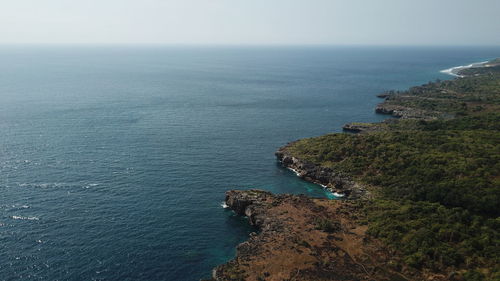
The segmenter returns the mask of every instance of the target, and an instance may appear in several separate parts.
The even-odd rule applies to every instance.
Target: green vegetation
[[[492,75],[500,73],[500,60],[497,59],[489,63],[493,65],[491,67],[477,68],[472,68],[461,70],[458,75],[470,76],[479,75]]]
[[[324,218],[317,218],[315,222],[316,228],[317,230],[321,230],[325,232],[332,233],[339,230],[340,228],[340,224],[337,222],[333,222],[328,219]]]
[[[427,131],[444,130],[493,130],[500,131],[500,113],[485,113],[478,115],[468,116],[446,120],[438,120],[430,121],[409,119],[405,120],[399,120],[396,122],[389,123],[386,128],[394,131],[409,130],[423,130]]]
[[[360,126],[373,127],[378,125],[375,123],[368,123],[356,122],[352,122],[354,123],[349,123],[356,126]]]
[[[304,139],[294,144],[290,150],[296,157],[355,176],[359,181],[376,186],[383,186],[382,192],[386,198],[436,202],[452,207],[462,207],[473,213],[496,216],[500,215],[500,190],[497,176],[500,175],[500,132],[483,130],[449,130],[417,131],[410,130],[406,131],[391,131],[360,135],[334,134],[311,139]]]
[[[479,275],[473,273],[477,268],[476,272],[489,271],[487,275],[500,277],[500,262],[499,258],[500,236],[500,219],[486,218],[481,216],[473,215],[468,211],[461,208],[447,208],[437,203],[406,201],[376,200],[370,204],[366,211],[370,223],[369,234],[379,238],[396,249],[400,250],[404,257],[404,262],[408,265],[418,269],[424,268],[437,271],[451,267],[469,269],[471,275]]]
[[[397,105],[427,112],[427,115],[434,117],[448,117],[470,115],[486,112],[498,112],[500,109],[500,66],[495,67],[481,68],[473,68],[466,70],[472,72],[477,72],[479,76],[475,76],[447,81],[440,81],[430,82],[424,85],[411,88],[407,91],[389,95],[384,103],[387,105]],[[498,72],[493,70],[499,68]]]
[[[448,119],[440,119],[432,121],[410,119],[378,124],[375,132],[355,135],[351,134],[333,134],[297,141],[287,148],[293,156],[348,174],[358,181],[372,187],[377,197],[363,207],[369,226],[369,234],[382,240],[390,247],[402,255],[404,263],[410,267],[438,272],[458,271],[463,280],[500,280],[500,78],[500,74],[491,73],[492,67],[473,71],[482,75],[446,81],[437,81],[399,93],[392,93],[386,102],[421,110],[445,112]]]

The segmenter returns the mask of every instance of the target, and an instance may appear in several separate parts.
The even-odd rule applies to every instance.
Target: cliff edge
[[[387,266],[386,257],[393,255],[366,235],[367,226],[359,222],[357,203],[308,198],[302,195],[276,195],[260,190],[237,191],[232,189],[226,193],[226,204],[238,214],[246,216],[250,224],[257,227],[259,233],[251,233],[249,240],[237,246],[237,255],[235,259],[213,270],[213,280],[221,281],[238,280],[386,280],[413,280]]]

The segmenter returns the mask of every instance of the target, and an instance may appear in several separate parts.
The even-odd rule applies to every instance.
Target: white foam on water
[[[224,200],[223,202],[221,202],[220,206],[225,209],[229,208],[229,207]]]
[[[35,188],[56,188],[70,186],[71,184],[59,182],[53,182],[51,183],[20,183],[16,184],[20,187]]]
[[[298,176],[300,177],[300,173],[296,170],[292,168],[287,167],[287,169],[291,170],[292,171]]]
[[[95,187],[100,185],[100,183],[93,183],[63,182],[47,182],[45,183],[19,183],[15,184],[19,187],[26,188],[39,188],[43,189],[56,188],[82,188],[87,189]]]
[[[328,192],[326,193],[332,194],[337,198],[340,198],[345,196],[344,194],[340,194],[335,192],[333,193],[331,191],[328,187],[329,186],[319,183],[314,183],[320,186]],[[289,167],[286,168],[292,171],[299,177],[301,177],[299,173],[294,169]],[[328,196],[329,198],[332,196]]]
[[[452,68],[446,69],[439,71],[442,73],[454,76],[458,76],[456,77],[460,76],[452,72],[458,67],[454,67]]]
[[[30,220],[34,221],[35,220],[39,220],[39,218],[34,216],[14,216],[16,215],[10,217],[15,220]]]
[[[485,62],[481,62],[473,63],[468,65],[462,66],[458,66],[447,69],[442,70],[439,72],[454,76],[459,77],[463,77],[463,76],[456,74],[461,70],[476,67],[481,67],[489,61],[483,61]]]
[[[90,189],[88,188],[99,186],[99,184],[97,183],[91,183],[84,186],[85,189]]]
[[[4,208],[12,210],[27,209],[31,208],[30,207],[29,205],[22,205],[18,204],[15,204],[11,205],[6,205],[0,206],[0,208]]]

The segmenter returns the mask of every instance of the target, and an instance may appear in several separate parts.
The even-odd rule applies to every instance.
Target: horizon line
[[[5,46],[63,46],[102,47],[111,47],[115,46],[132,47],[425,47],[458,47],[456,48],[465,47],[500,47],[500,44],[355,44],[311,43],[306,43],[302,44],[296,43],[271,43],[267,44],[261,43],[133,43],[129,42],[113,43],[92,43],[74,42],[76,43],[64,42],[51,43],[43,42],[38,43],[36,42],[22,42],[17,43],[14,42],[10,43],[0,43],[0,47]]]

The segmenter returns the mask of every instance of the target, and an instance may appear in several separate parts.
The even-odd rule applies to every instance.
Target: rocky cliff
[[[296,157],[291,154],[288,150],[288,145],[279,149],[275,154],[279,161],[286,167],[293,170],[297,175],[305,180],[321,185],[333,192],[344,194],[347,199],[355,199],[369,196],[369,192],[360,184],[352,180],[349,176],[327,167],[323,167]]]
[[[367,227],[358,221],[357,206],[351,202],[322,199],[313,199],[305,196],[289,195],[275,195],[260,190],[234,191],[226,192],[226,204],[238,214],[247,216],[249,223],[257,227],[259,233],[252,233],[247,241],[237,246],[237,258],[213,270],[213,280],[219,281],[252,280],[377,280],[413,280],[387,266],[384,261],[392,254],[385,250],[375,241],[365,234]]]
[[[443,113],[435,111],[426,110],[405,106],[397,104],[402,102],[400,101],[392,101],[389,96],[384,102],[377,105],[375,109],[375,113],[382,114],[391,115],[394,117],[405,119],[420,119],[433,120],[442,115]],[[414,99],[414,97],[409,97],[401,95],[396,97],[401,100],[408,99]]]

